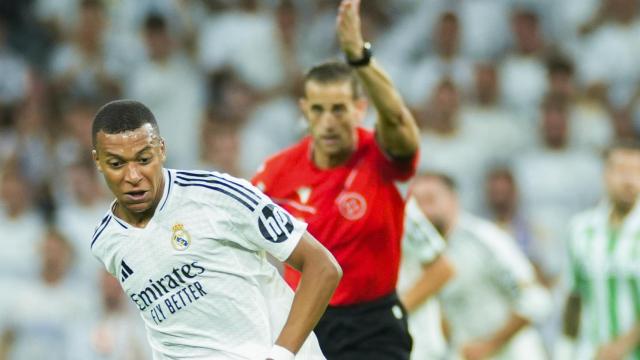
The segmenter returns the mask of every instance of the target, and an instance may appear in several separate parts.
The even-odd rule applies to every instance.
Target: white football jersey
[[[305,231],[307,225],[294,218],[245,180],[214,172],[164,169],[165,185],[163,195],[154,215],[145,228],[136,228],[118,219],[110,209],[97,228],[91,243],[92,252],[120,282],[124,291],[140,310],[155,359],[265,359],[287,319],[294,294],[273,266],[267,261],[266,251],[282,262],[289,257]],[[324,359],[313,332],[295,359]]]

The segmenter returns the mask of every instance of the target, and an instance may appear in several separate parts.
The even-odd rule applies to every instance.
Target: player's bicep
[[[327,260],[331,261],[335,261],[329,251],[314,237],[309,233],[305,231],[301,238],[289,257],[286,259],[286,263],[290,266],[299,271],[302,271],[304,264],[310,261],[323,261]]]

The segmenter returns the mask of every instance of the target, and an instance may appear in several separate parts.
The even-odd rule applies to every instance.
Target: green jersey
[[[640,206],[636,206],[620,225],[612,227],[609,220],[611,209],[609,205],[603,204],[577,216],[572,223],[571,236],[569,243],[572,287],[581,297],[582,305],[578,337],[580,350],[585,356],[592,357],[599,347],[628,332],[640,321]],[[640,349],[637,349],[629,359],[640,359]]]

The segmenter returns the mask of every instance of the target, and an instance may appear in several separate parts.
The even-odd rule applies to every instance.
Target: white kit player
[[[94,160],[116,198],[110,209],[97,228],[91,242],[91,251],[119,281],[126,294],[140,310],[155,359],[324,359],[312,330],[323,312],[341,276],[341,269],[331,254],[306,232],[306,224],[295,219],[246,181],[214,172],[164,169],[165,148],[153,115],[147,107],[137,101],[119,100],[103,105],[93,121]],[[295,295],[267,259],[266,252],[302,271],[302,280]]]
[[[546,290],[536,281],[532,267],[507,234],[489,222],[475,217],[460,209],[453,181],[444,174],[426,173],[417,176],[413,181],[412,192],[420,208],[447,243],[443,254],[452,263],[455,273],[444,287],[439,296],[443,316],[447,324],[452,359],[545,359],[545,354],[541,339],[530,324],[542,320],[549,311],[550,299]]]
[[[408,321],[409,329],[413,339],[413,347],[411,353],[411,359],[417,360],[432,359],[442,359],[446,352],[446,344],[441,329],[440,308],[436,298],[431,298],[440,291],[455,274],[454,266],[444,254],[445,248],[445,241],[429,221],[420,208],[415,198],[411,197],[407,202],[405,213],[404,231],[402,249],[403,250],[398,283],[398,290],[401,295],[402,302],[409,313]]]

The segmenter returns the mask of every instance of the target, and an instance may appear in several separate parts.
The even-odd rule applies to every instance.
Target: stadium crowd
[[[91,123],[96,110],[109,99],[130,98],[143,102],[155,113],[168,149],[167,167],[213,169],[249,179],[267,156],[296,142],[307,130],[298,106],[304,70],[317,63],[340,55],[334,29],[336,2],[327,0],[63,0],[31,0],[0,3],[0,231],[4,234],[0,254],[0,359],[148,359],[142,324],[114,279],[104,273],[88,249],[95,226],[111,202],[91,160]],[[640,126],[640,4],[638,0],[362,0],[363,32],[373,46],[373,54],[388,72],[421,126],[420,170],[448,174],[456,183],[463,208],[492,221],[509,232],[534,266],[539,280],[553,293],[553,313],[536,327],[544,336],[549,354],[556,354],[566,293],[568,225],[575,214],[596,205],[603,196],[603,151],[616,140],[638,139]]]

